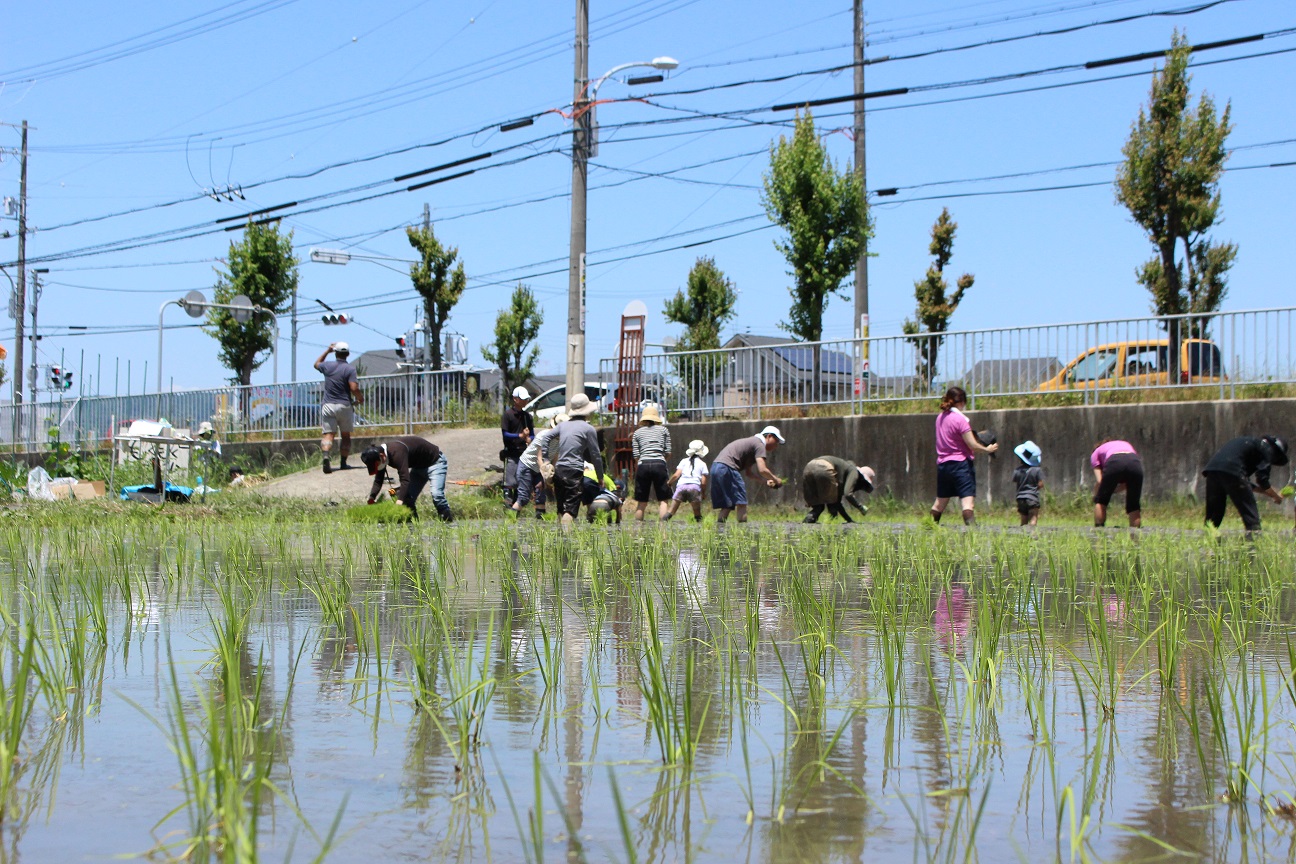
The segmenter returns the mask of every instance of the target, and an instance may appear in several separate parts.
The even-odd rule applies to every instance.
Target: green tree
[[[663,316],[669,321],[684,325],[685,331],[676,343],[676,350],[680,352],[705,351],[720,348],[720,329],[736,315],[737,292],[732,281],[717,267],[713,258],[699,257],[687,276],[686,287],[664,303]],[[723,362],[717,355],[686,355],[673,358],[676,373],[697,404],[707,384],[718,375]]]
[[[531,288],[519,282],[512,294],[509,306],[499,311],[494,327],[494,342],[483,347],[482,353],[486,360],[498,366],[506,394],[532,377],[540,352],[539,346],[533,344],[537,338],[543,322],[543,313]]]
[[[934,259],[923,279],[914,283],[917,305],[916,320],[905,319],[902,332],[911,336],[908,340],[915,345],[917,352],[916,374],[925,387],[930,387],[936,375],[939,352],[949,320],[960,303],[965,293],[974,284],[974,276],[966,273],[958,278],[956,290],[948,295],[949,286],[943,272],[952,255],[952,249],[958,225],[951,220],[948,208],[944,208],[932,228],[929,250]]]
[[[441,333],[451,311],[461,298],[466,286],[466,278],[462,262],[456,263],[459,249],[446,247],[436,238],[430,223],[426,219],[422,226],[406,228],[410,245],[419,253],[420,260],[410,266],[410,276],[416,291],[423,299],[428,330],[433,369],[441,369],[443,365],[441,342]]]
[[[1206,236],[1218,218],[1221,200],[1218,183],[1228,154],[1224,143],[1232,129],[1229,104],[1219,117],[1210,95],[1203,93],[1194,108],[1190,103],[1190,77],[1187,72],[1191,52],[1185,36],[1176,31],[1162,71],[1153,74],[1148,106],[1141,108],[1122,151],[1124,158],[1115,180],[1117,200],[1125,206],[1156,248],[1156,254],[1136,270],[1137,279],[1151,295],[1155,315],[1191,315],[1218,311],[1227,291],[1226,276],[1238,253],[1235,243],[1215,243]],[[1165,323],[1171,343],[1169,354],[1171,378],[1178,379],[1181,333],[1180,318]],[[1209,315],[1189,319],[1189,335],[1204,335]]]
[[[280,313],[288,307],[297,288],[299,276],[298,261],[292,250],[292,232],[282,234],[277,223],[259,224],[249,222],[240,241],[231,241],[224,271],[217,270],[218,279],[214,287],[215,302],[229,304],[236,295],[245,295],[255,304]],[[219,342],[219,361],[234,373],[231,383],[249,386],[252,372],[264,363],[272,347],[272,326],[266,314],[255,314],[246,322],[239,323],[227,308],[207,310],[205,330]]]
[[[861,179],[848,164],[846,171],[839,173],[817,136],[812,115],[808,111],[797,119],[791,141],[783,136],[771,147],[770,172],[764,176],[762,201],[770,220],[785,230],[788,236],[775,244],[791,266],[793,304],[787,322],[779,325],[801,340],[816,341],[822,337],[824,311],[831,294],[840,293],[842,282],[852,273],[864,243],[871,235],[871,225]],[[813,382],[821,381],[821,357],[817,345],[813,353]]]

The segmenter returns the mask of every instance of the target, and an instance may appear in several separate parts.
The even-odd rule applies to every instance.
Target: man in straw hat
[[[651,494],[655,493],[659,505],[659,519],[667,518],[670,498],[668,461],[672,448],[671,439],[656,404],[649,402],[642,408],[639,427],[632,436],[632,456],[636,463],[634,486],[634,498],[636,502],[635,521],[643,521]]]
[[[668,520],[673,517],[682,502],[687,502],[691,505],[696,523],[702,521],[702,513],[701,504],[709,477],[709,473],[705,458],[710,451],[701,439],[690,441],[685,456],[667,482],[676,487],[668,512],[663,518]]]
[[[809,461],[803,471],[801,489],[804,499],[811,510],[803,521],[808,524],[816,523],[824,508],[828,510],[830,516],[838,516],[848,523],[853,522],[842,504],[843,500],[848,501],[863,515],[867,514],[867,507],[858,497],[872,492],[875,484],[875,472],[868,466],[858,467],[850,461],[833,456],[821,456]]]
[[[557,426],[558,438],[557,455],[554,465],[554,491],[563,527],[570,526],[577,516],[581,502],[585,463],[590,461],[595,467],[596,479],[601,486],[603,478],[603,461],[596,432],[586,419],[598,411],[598,406],[584,393],[578,393],[571,398],[567,413],[569,419]]]
[[[768,468],[767,457],[785,441],[778,428],[770,424],[755,435],[733,441],[721,450],[711,466],[711,496],[713,508],[717,511],[717,523],[724,523],[731,511],[736,511],[738,522],[746,522],[748,501],[744,473],[756,480],[762,478],[769,488],[779,489],[784,483]]]
[[[347,459],[351,448],[351,437],[354,421],[353,405],[363,404],[363,395],[359,389],[356,369],[349,361],[349,345],[345,342],[337,342],[329,345],[314,363],[314,368],[325,376],[321,411],[321,449],[323,456],[322,467],[325,474],[331,473],[332,469],[330,453],[335,434],[341,434],[340,455],[340,469],[348,469]],[[330,353],[334,353],[336,360],[325,361]]]

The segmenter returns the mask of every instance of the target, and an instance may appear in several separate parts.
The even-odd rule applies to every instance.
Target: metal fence
[[[952,384],[966,388],[972,401],[987,397],[1038,397],[1041,405],[1060,394],[1068,394],[1064,401],[1095,404],[1121,391],[1194,389],[1193,396],[1225,399],[1269,395],[1275,385],[1296,383],[1296,307],[1184,316],[1154,317],[807,343],[738,335],[725,349],[645,355],[641,392],[617,397],[659,402],[678,419],[764,416],[786,408],[799,413],[818,405],[845,413],[862,410],[866,402],[937,398]],[[600,381],[615,388],[616,359],[600,360]]]
[[[0,406],[0,444],[31,450],[47,448],[55,429],[62,441],[92,449],[109,438],[113,421],[120,427],[136,419],[166,418],[175,428],[195,430],[202,421],[212,422],[221,440],[254,438],[279,439],[290,433],[319,429],[319,409],[322,399],[323,379],[262,386],[232,387],[121,396],[71,397],[25,404],[21,412],[22,428],[17,430],[13,405]],[[416,426],[457,422],[466,419],[476,380],[470,373],[455,370],[362,377],[359,382],[366,401],[357,408],[356,435],[365,435],[364,427],[409,433]]]

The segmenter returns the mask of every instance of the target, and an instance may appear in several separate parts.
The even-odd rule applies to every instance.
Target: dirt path
[[[488,484],[497,483],[501,476],[498,470],[489,470],[492,466],[498,469],[502,467],[498,456],[501,445],[499,429],[445,429],[425,436],[445,452],[449,465],[449,492],[453,492],[456,481],[477,481]],[[304,498],[356,503],[363,503],[373,480],[360,462],[358,453],[353,453],[348,462],[356,467],[347,471],[335,470],[327,476],[319,468],[279,478],[258,488],[256,492],[274,497]]]

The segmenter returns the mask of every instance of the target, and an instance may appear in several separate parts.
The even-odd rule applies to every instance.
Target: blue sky
[[[28,255],[50,270],[41,307],[41,362],[68,365],[122,393],[128,361],[135,391],[155,380],[158,304],[211,285],[231,238],[215,220],[282,204],[301,259],[299,378],[328,341],[345,338],[356,351],[385,347],[414,321],[416,301],[400,259],[412,257],[403,231],[429,204],[437,236],[460,251],[471,285],[448,327],[469,337],[474,361],[514,283],[531,284],[544,304],[541,372],[560,373],[565,329],[571,169],[563,116],[572,99],[573,3],[508,0],[361,4],[314,0],[206,0],[180,5],[143,0],[125,6],[49,0],[13,6],[0,33],[0,123],[30,122]],[[955,330],[1145,315],[1149,300],[1132,276],[1151,248],[1113,196],[1113,163],[1149,88],[1152,61],[963,84],[1165,48],[1177,26],[1196,44],[1269,33],[1266,39],[1196,54],[1193,87],[1232,105],[1234,152],[1222,184],[1224,220],[1215,234],[1241,246],[1225,308],[1259,308],[1292,303],[1280,209],[1296,190],[1296,167],[1254,167],[1296,161],[1290,106],[1296,67],[1296,10],[1283,0],[1133,0],[866,3],[870,58],[894,57],[868,67],[866,89],[918,91],[868,102],[868,184],[899,192],[876,200],[870,299],[874,335],[894,335],[914,308],[913,283],[926,268],[929,227],[945,205],[960,225],[951,268],[977,278],[950,325]],[[790,303],[785,263],[775,249],[758,194],[770,147],[792,120],[771,105],[849,94],[851,71],[823,72],[851,61],[851,3],[591,0],[590,73],[666,54],[681,62],[665,83],[633,87],[612,79],[600,91],[600,150],[589,172],[589,367],[613,353],[621,309],[634,298],[648,304],[650,343],[679,332],[659,314],[699,255],[711,255],[741,290],[734,330],[776,335]],[[231,374],[218,365],[214,341],[194,329],[168,331],[164,376],[178,388],[216,386]],[[818,108],[815,118],[841,168],[851,159],[850,105]],[[484,153],[472,175],[411,192],[394,177]],[[0,195],[18,195],[18,131],[0,125]],[[850,335],[850,302],[836,298],[826,315],[825,338]],[[325,329],[315,299],[354,313],[361,325]],[[346,249],[360,257],[344,267],[309,262],[311,247]],[[289,378],[288,320],[283,318],[280,377]],[[501,134],[498,124],[538,113],[533,126]],[[0,238],[0,263],[16,259],[16,240]],[[207,192],[234,187],[244,198],[214,200]],[[12,321],[0,321],[0,341],[12,351]],[[1055,36],[1031,34],[1128,18]],[[172,306],[167,325],[190,323]],[[1016,36],[1033,38],[950,50]],[[270,381],[268,361],[253,381]]]

